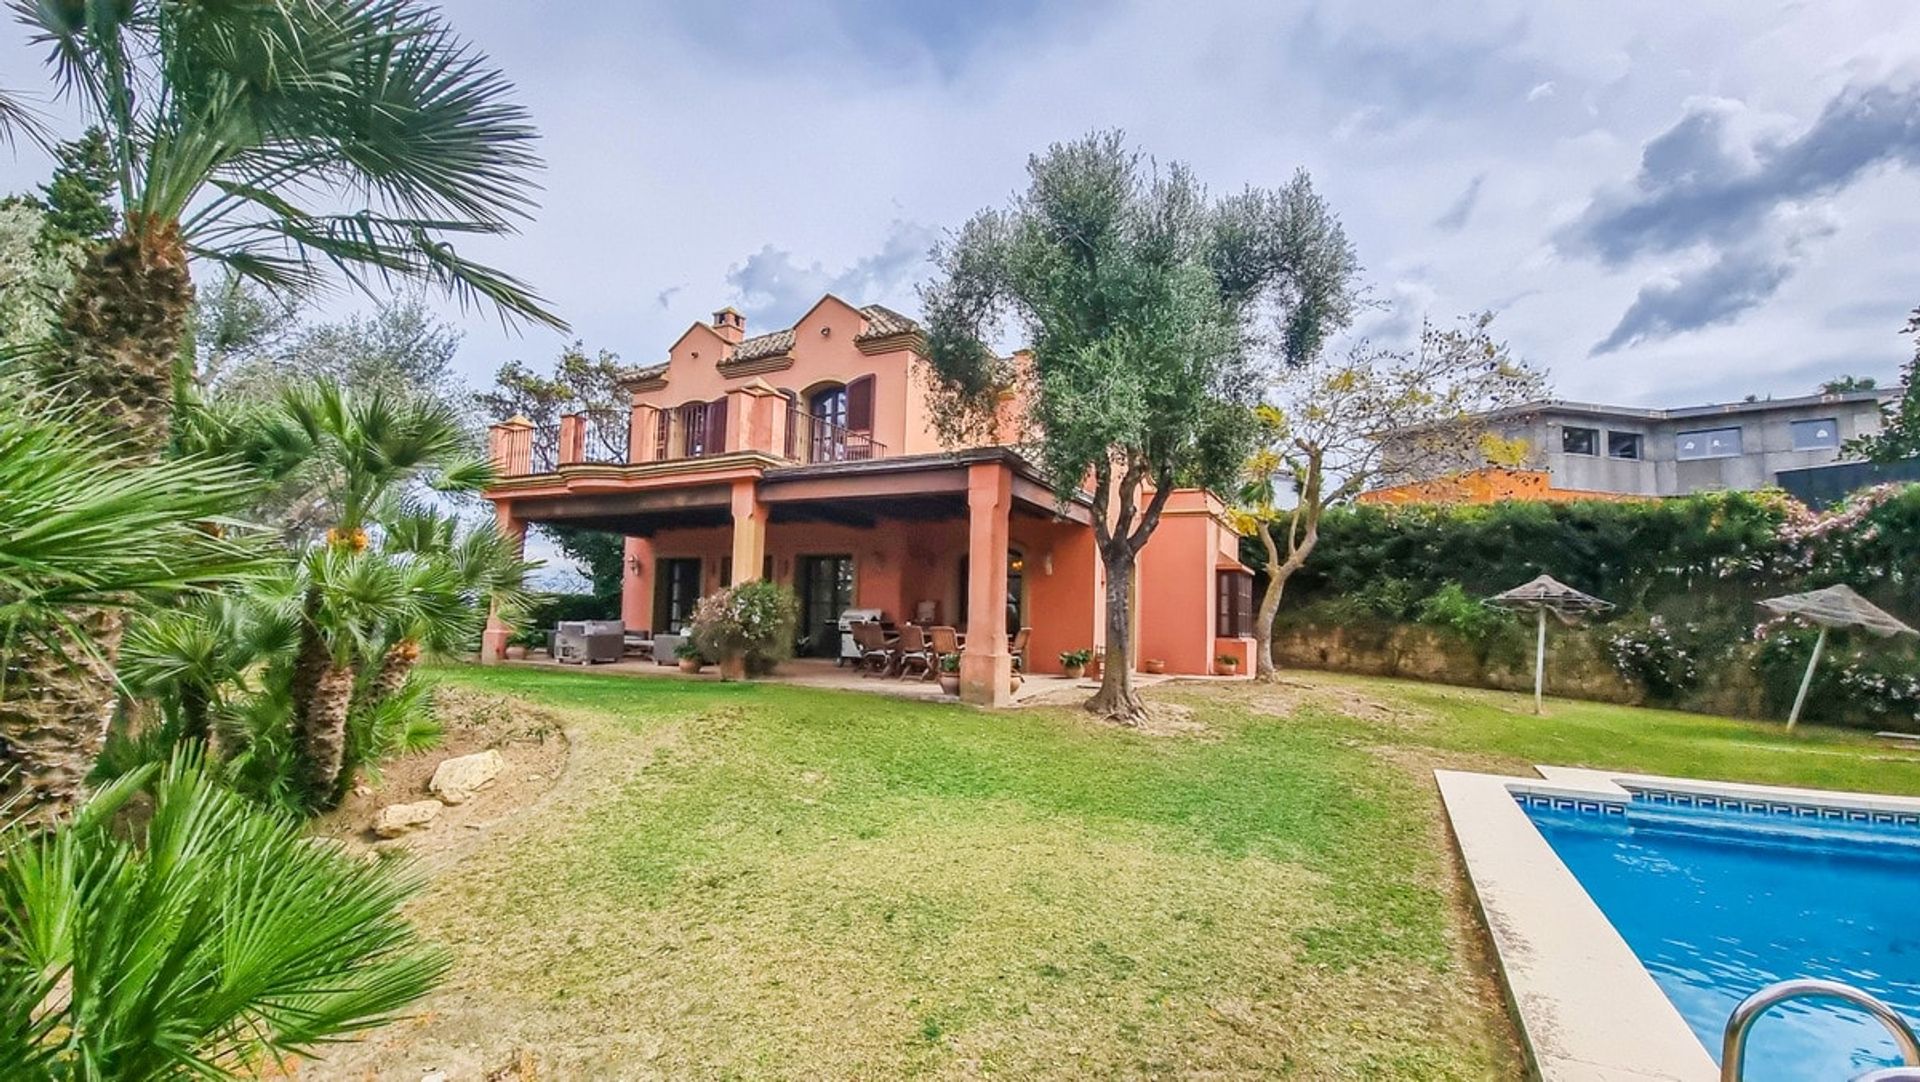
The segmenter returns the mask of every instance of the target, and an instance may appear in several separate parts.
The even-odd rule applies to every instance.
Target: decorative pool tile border
[[[1650,805],[1661,805],[1836,822],[1920,828],[1920,813],[1887,811],[1856,807],[1758,799],[1672,789],[1658,789],[1627,785],[1634,799]]]
[[[1625,802],[1571,797],[1556,794],[1515,789],[1514,797],[1523,807],[1596,814],[1605,816],[1624,817],[1626,813]]]

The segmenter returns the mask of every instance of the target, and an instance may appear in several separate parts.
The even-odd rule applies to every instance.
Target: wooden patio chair
[[[1012,667],[1014,671],[1024,673],[1026,654],[1032,631],[1030,626],[1020,628],[1009,646],[1009,653],[1012,659]]]
[[[916,673],[924,678],[935,671],[934,657],[928,646],[925,631],[916,625],[907,625],[901,629],[899,647],[896,663],[898,676],[902,679]]]
[[[878,623],[865,621],[852,624],[850,630],[856,646],[860,653],[859,666],[863,671],[863,675],[871,676],[884,674],[894,666],[894,652],[887,644],[883,630]]]
[[[950,626],[933,626],[928,631],[935,664],[929,668],[926,679],[935,679],[939,668],[939,662],[947,656],[961,654],[963,649],[956,629]]]

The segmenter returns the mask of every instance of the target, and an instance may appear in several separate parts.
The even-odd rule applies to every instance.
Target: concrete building
[[[1490,428],[1505,439],[1525,441],[1530,469],[1546,473],[1550,490],[1642,496],[1682,495],[1701,491],[1755,489],[1777,484],[1780,472],[1828,466],[1842,459],[1841,448],[1851,439],[1880,431],[1885,392],[1871,390],[1668,409],[1650,409],[1554,400],[1531,403],[1489,417]]]

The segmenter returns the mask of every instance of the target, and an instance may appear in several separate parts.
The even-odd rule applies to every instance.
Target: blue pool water
[[[1624,806],[1549,807],[1538,798],[1521,799],[1527,813],[1717,1061],[1725,1019],[1740,1000],[1768,983],[1800,976],[1838,980],[1871,992],[1920,1025],[1920,827],[1882,823],[1846,823],[1776,813],[1669,806],[1637,798]],[[1770,1010],[1756,1025],[1749,1045],[1747,1078],[1760,1082],[1804,1082],[1843,1078],[1898,1061],[1893,1042],[1873,1019],[1838,1003],[1798,1001]]]

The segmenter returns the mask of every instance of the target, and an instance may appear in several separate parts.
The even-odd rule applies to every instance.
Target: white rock
[[[497,750],[489,749],[478,753],[446,759],[438,765],[429,783],[428,790],[446,804],[459,804],[471,799],[475,793],[489,784],[504,770],[505,761]]]
[[[378,812],[372,825],[374,833],[382,838],[395,838],[412,831],[429,827],[441,811],[440,802],[432,800],[389,805]]]

